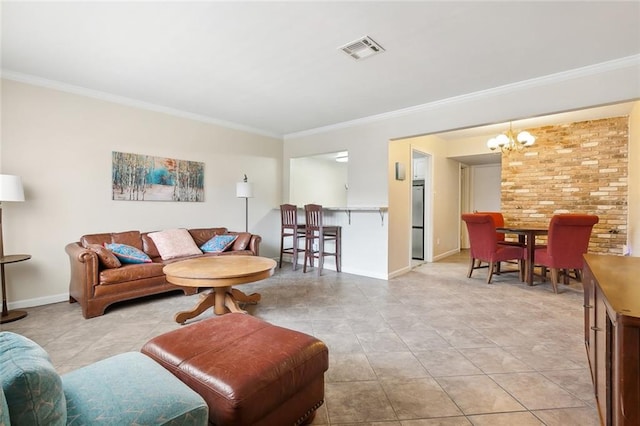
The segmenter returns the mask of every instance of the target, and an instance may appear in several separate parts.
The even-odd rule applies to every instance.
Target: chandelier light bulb
[[[496,140],[498,144],[498,146],[503,147],[509,144],[510,141],[508,136],[504,134],[501,134],[496,137]]]
[[[517,138],[519,142],[525,146],[529,146],[533,145],[535,141],[535,137],[530,134],[529,132],[524,131],[519,133]]]
[[[536,139],[533,135],[526,131],[522,131],[516,136],[512,129],[511,122],[510,124],[509,130],[487,141],[487,147],[493,151],[499,148],[503,154],[507,154],[513,151],[519,151],[534,144]]]

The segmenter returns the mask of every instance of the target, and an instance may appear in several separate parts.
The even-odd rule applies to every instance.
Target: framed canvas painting
[[[163,201],[204,202],[204,163],[177,159],[119,152],[113,151],[112,156],[112,200],[139,201]]]

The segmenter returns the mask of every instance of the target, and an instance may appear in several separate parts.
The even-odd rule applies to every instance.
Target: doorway
[[[411,174],[412,178],[411,207],[411,265],[416,266],[427,261],[431,261],[432,252],[431,247],[431,229],[430,225],[431,221],[431,156],[418,150],[412,149],[412,169]]]
[[[412,260],[424,261],[424,224],[425,220],[424,213],[424,180],[419,180],[415,179],[412,183]]]

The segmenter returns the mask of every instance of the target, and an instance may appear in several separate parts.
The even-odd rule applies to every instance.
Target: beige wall
[[[431,258],[426,257],[428,261],[436,260],[457,251],[459,247],[459,233],[451,230],[458,230],[459,224],[458,216],[460,197],[459,193],[460,167],[458,162],[446,158],[446,143],[436,136],[422,136],[389,142],[389,256],[388,267],[392,275],[397,275],[411,268],[406,260],[411,258],[411,181],[410,177],[411,151],[417,150],[429,156],[431,165],[429,175],[425,177],[425,203],[432,207],[431,223],[425,223],[426,232],[431,232],[427,237],[427,244],[431,241],[430,247],[425,247],[425,253],[431,253]],[[395,180],[395,162],[401,162],[407,166],[407,178],[403,181]]]
[[[135,229],[146,231],[176,227],[196,227],[225,226],[232,230],[244,230],[244,200],[235,198],[235,185],[246,173],[253,184],[255,198],[249,199],[249,229],[263,236],[262,254],[275,257],[278,252],[279,217],[274,210],[281,201],[282,141],[210,124],[7,80],[2,80],[2,173],[20,175],[24,181],[26,202],[3,205],[5,253],[30,253],[32,260],[7,267],[8,296],[14,307],[30,306],[68,299],[69,262],[63,246],[84,234]],[[111,151],[119,151],[205,162],[205,201],[200,203],[112,201],[111,196]]]
[[[235,184],[245,172],[254,184],[256,197],[250,200],[249,229],[263,236],[263,254],[274,257],[277,252],[279,223],[276,207],[289,198],[289,159],[329,152],[350,151],[348,205],[396,208],[390,178],[390,141],[422,134],[434,134],[452,129],[471,127],[640,98],[638,79],[640,64],[636,61],[618,61],[451,99],[403,111],[293,135],[280,140],[187,119],[3,79],[2,108],[1,172],[22,175],[28,202],[8,204],[2,209],[7,253],[25,252],[34,255],[32,260],[7,267],[10,300],[15,308],[67,299],[68,265],[63,245],[85,233],[131,229],[149,230],[179,226],[223,225],[238,230],[244,226],[244,202],[235,198]],[[206,162],[205,203],[113,202],[110,193],[110,154],[114,150]],[[374,212],[352,212],[350,223],[345,213],[335,213],[328,219],[343,226],[343,271],[385,279],[410,267],[408,230],[397,235],[389,229],[405,229],[388,215]],[[433,229],[440,235],[441,247],[432,254],[446,253],[450,242],[459,240],[459,221],[459,212],[446,199],[458,201],[458,167],[442,153],[433,151]],[[629,182],[629,221],[638,224],[640,178]],[[637,166],[639,155],[638,108],[630,124],[630,157]],[[473,144],[473,152],[462,150],[454,155],[488,152],[483,141]],[[636,253],[640,234],[636,224],[635,232],[630,229],[629,240]],[[392,250],[405,245],[407,257]],[[405,220],[402,212],[396,217]]]
[[[632,111],[629,118],[629,153],[628,162],[629,166],[628,177],[628,203],[629,207],[628,212],[628,248],[632,256],[640,257],[640,102],[637,102]]]

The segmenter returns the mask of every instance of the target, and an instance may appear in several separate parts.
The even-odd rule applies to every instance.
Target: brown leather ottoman
[[[162,365],[204,398],[209,406],[209,422],[218,426],[255,425],[287,426],[311,423],[315,414],[315,410],[322,405],[324,396],[324,373],[328,368],[328,349],[322,341],[303,333],[275,326],[249,315],[232,313],[198,322],[153,338],[142,347],[141,351]]]

